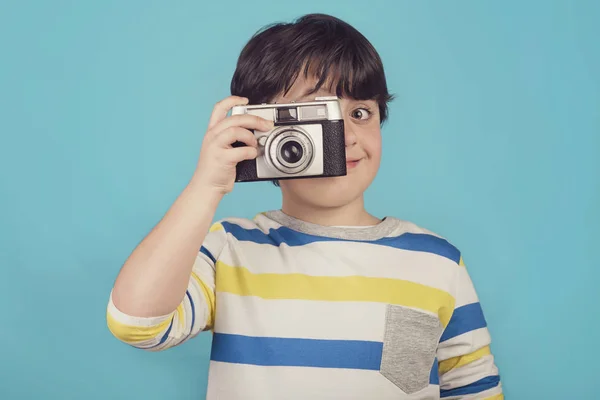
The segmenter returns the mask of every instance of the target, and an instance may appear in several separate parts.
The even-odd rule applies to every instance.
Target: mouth
[[[356,167],[362,160],[363,159],[347,159],[346,163],[347,169],[351,169]]]

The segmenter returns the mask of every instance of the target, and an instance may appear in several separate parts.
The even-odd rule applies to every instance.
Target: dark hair
[[[251,104],[269,103],[279,94],[287,94],[302,70],[305,78],[314,76],[318,79],[314,93],[324,86],[339,97],[347,97],[357,100],[375,100],[378,104],[381,125],[388,117],[388,103],[394,98],[388,91],[383,65],[379,55],[371,43],[357,30],[346,22],[332,16],[323,14],[308,14],[291,23],[278,23],[267,26],[256,32],[242,50],[231,83],[231,94],[248,98]],[[273,180],[274,185],[279,186],[279,181]]]
[[[308,14],[291,23],[278,23],[264,27],[253,36],[241,51],[231,83],[231,94],[248,98],[251,103],[261,103],[270,102],[277,95],[287,93],[302,70],[306,78],[313,74],[318,80],[315,92],[324,85],[339,97],[347,97],[359,100],[374,100],[378,101],[381,124],[388,118],[388,102],[393,99],[388,90],[383,65],[379,55],[370,42],[357,30],[346,22],[332,16],[323,14]]]

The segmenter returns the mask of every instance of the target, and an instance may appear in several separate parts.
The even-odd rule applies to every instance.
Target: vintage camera
[[[258,155],[256,159],[243,161],[237,164],[236,182],[240,182],[340,176],[346,175],[346,166],[344,126],[339,100],[335,97],[317,97],[314,101],[282,104],[269,104],[237,106],[232,109],[232,115],[250,114],[274,121],[274,128],[268,131],[254,131],[258,144]],[[235,143],[234,146],[246,146],[242,143]]]

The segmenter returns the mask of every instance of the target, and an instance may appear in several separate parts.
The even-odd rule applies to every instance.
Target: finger
[[[230,96],[218,102],[214,107],[209,121],[208,128],[209,130],[213,128],[216,124],[225,119],[229,110],[233,107],[237,105],[244,105],[248,104],[248,99],[243,97],[235,96]]]
[[[257,145],[257,141],[253,133],[246,129],[239,127],[230,127],[216,136],[215,141],[220,147],[225,148],[231,147],[234,142],[240,142],[244,143],[249,146],[256,147]]]
[[[225,153],[225,157],[227,161],[233,164],[237,164],[241,161],[254,159],[258,156],[258,152],[257,148],[249,146],[239,147],[228,149]]]
[[[231,127],[240,127],[262,131],[266,131],[272,129],[274,125],[272,121],[253,115],[247,114],[239,115],[232,116],[221,121],[208,132],[207,133],[208,136],[218,135],[218,132],[222,132]]]

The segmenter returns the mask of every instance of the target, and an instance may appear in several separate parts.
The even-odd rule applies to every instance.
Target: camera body
[[[258,143],[258,155],[256,159],[242,161],[238,163],[236,173],[236,182],[245,182],[273,180],[343,176],[347,174],[346,167],[344,125],[339,100],[335,97],[317,97],[314,101],[294,103],[249,105],[232,107],[232,115],[252,114],[274,122],[274,128],[268,131],[253,131]],[[242,143],[234,143],[234,146],[246,146]]]

